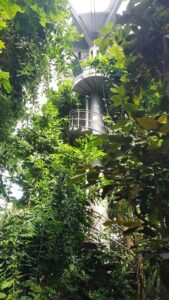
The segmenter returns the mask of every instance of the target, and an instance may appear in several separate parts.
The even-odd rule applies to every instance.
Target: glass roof
[[[78,14],[82,13],[99,12],[104,12],[108,10],[109,6],[112,1],[113,0],[69,0],[69,1],[71,5]]]

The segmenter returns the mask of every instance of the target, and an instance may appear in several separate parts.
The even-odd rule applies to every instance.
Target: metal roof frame
[[[77,26],[81,34],[82,33],[84,36],[84,38],[86,42],[89,47],[89,48],[93,46],[93,42],[90,36],[90,32],[88,32],[88,30],[82,20],[82,15],[84,14],[78,14],[75,10],[70,3],[71,9],[71,11],[74,18],[77,24]],[[103,21],[103,27],[109,22],[114,22],[115,20],[115,15],[117,12],[123,0],[111,0],[110,5],[109,3],[108,9],[104,12],[108,11],[107,15]],[[98,13],[96,12],[95,14],[99,15],[99,11]]]
[[[117,12],[119,8],[122,3],[123,0],[112,0],[110,4],[108,9],[109,11],[109,13],[105,21],[105,25],[111,21],[114,21],[115,19],[115,15]]]
[[[82,34],[83,32],[84,36],[84,37],[89,47],[90,47],[94,44],[93,43],[88,34],[86,28],[83,23],[79,16],[73,8],[71,6],[71,10],[72,14],[77,22],[78,24],[78,26]]]

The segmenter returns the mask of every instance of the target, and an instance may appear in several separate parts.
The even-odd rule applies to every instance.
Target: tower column
[[[93,134],[103,134],[104,132],[103,112],[102,98],[101,97],[98,93],[93,93],[92,95],[91,93],[90,99],[89,108],[92,113],[91,118],[91,125],[90,123],[92,130],[93,128]]]
[[[98,201],[94,203],[91,204],[91,207],[94,212],[93,217],[93,227],[95,228],[93,231],[93,237],[94,235],[97,242],[98,237],[99,235],[100,242],[101,242],[109,248],[110,248],[110,242],[108,237],[107,234],[105,226],[103,225],[104,223],[108,218],[108,203],[107,199],[101,200],[103,199],[98,199]],[[91,94],[90,99],[90,110],[92,113],[91,127],[93,130],[92,134],[97,135],[101,135],[104,133],[103,110],[103,103],[102,98],[100,94],[96,92],[96,93]],[[93,166],[96,164],[102,166],[102,161],[98,159],[94,161]]]

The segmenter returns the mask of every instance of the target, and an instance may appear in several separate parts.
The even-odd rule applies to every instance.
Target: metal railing
[[[109,133],[109,129],[105,126],[104,127],[103,119],[103,115],[99,114],[89,110],[81,109],[77,109],[75,110],[70,111],[69,118],[69,130],[72,131],[76,131],[78,130],[82,132],[86,132],[88,131],[92,133],[99,134]]]

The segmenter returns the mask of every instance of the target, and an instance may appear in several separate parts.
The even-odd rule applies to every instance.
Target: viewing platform
[[[105,77],[102,73],[97,71],[95,68],[88,67],[84,69],[83,72],[76,76],[73,82],[73,91],[85,96],[87,94],[89,95],[95,93],[96,91],[101,94],[103,93],[103,89],[105,86]]]

